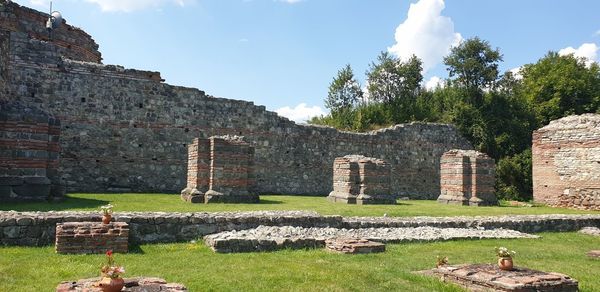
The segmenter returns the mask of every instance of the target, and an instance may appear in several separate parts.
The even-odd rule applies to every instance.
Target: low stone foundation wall
[[[226,231],[251,229],[262,225],[267,226],[326,227],[349,229],[387,227],[415,227],[426,226],[446,228],[469,228],[482,227],[486,229],[504,228],[528,233],[577,231],[584,227],[600,227],[600,215],[530,215],[471,217],[361,217],[322,216],[315,212],[299,211],[257,211],[253,212],[180,213],[147,212],[113,213],[114,222],[127,222],[130,228],[129,243],[134,244],[169,242],[177,242],[195,240],[206,235]],[[0,211],[0,245],[35,246],[52,245],[55,241],[56,223],[69,222],[101,221],[101,213],[95,212],[28,212]]]

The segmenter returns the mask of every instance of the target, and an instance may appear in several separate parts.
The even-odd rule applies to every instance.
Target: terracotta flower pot
[[[513,261],[512,257],[500,257],[498,260],[499,269],[508,271],[513,270]]]
[[[99,283],[99,287],[105,292],[118,292],[122,290],[124,286],[124,279],[119,277],[120,278],[112,278],[104,277]]]
[[[112,215],[110,214],[104,214],[102,218],[102,223],[105,224],[109,224],[111,221]]]

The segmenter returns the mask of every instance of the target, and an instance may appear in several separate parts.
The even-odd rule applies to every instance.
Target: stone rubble
[[[510,238],[539,238],[537,236],[506,229],[497,229],[491,230],[468,228],[446,228],[426,227],[404,228],[364,228],[360,229],[328,228],[310,228],[287,226],[259,226],[258,228],[238,231],[229,231],[205,236],[205,243],[217,252],[239,252],[266,251],[290,248],[295,249],[323,247],[327,239],[340,238],[356,238],[385,243],[397,243],[417,241],[432,241],[458,239]]]
[[[578,232],[580,233],[595,236],[600,236],[600,228],[596,227],[584,227]]]

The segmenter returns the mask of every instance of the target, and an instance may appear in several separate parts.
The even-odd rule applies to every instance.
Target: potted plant
[[[124,266],[119,266],[114,263],[113,253],[112,250],[106,251],[107,262],[101,269],[102,278],[98,284],[99,287],[105,292],[116,292],[121,291],[124,286],[124,279],[120,277],[125,271]]]
[[[495,249],[498,257],[498,264],[500,269],[509,271],[513,269],[513,261],[512,257],[517,253],[504,247],[496,247]]]
[[[103,206],[100,207],[103,212],[102,222],[105,224],[109,224],[111,220],[114,206],[110,204]]]

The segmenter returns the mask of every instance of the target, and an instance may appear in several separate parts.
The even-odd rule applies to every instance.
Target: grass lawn
[[[458,287],[442,283],[434,279],[412,274],[412,271],[433,268],[436,255],[448,256],[451,264],[466,263],[495,263],[494,246],[506,246],[517,251],[514,264],[541,270],[565,273],[579,280],[581,291],[600,291],[600,260],[589,259],[584,255],[588,250],[600,248],[598,238],[575,233],[541,233],[542,239],[484,240],[465,240],[429,243],[389,244],[385,253],[364,255],[345,255],[329,253],[323,250],[289,250],[265,253],[229,254],[216,254],[201,243],[188,243],[145,245],[135,247],[130,254],[116,254],[116,262],[126,267],[126,276],[157,276],[187,285],[190,291],[462,291]],[[59,255],[54,253],[53,247],[0,247],[0,291],[52,291],[60,281],[98,276],[98,270],[104,259],[104,255]]]
[[[574,210],[539,206],[535,207],[514,207],[510,206],[490,207],[477,207],[442,205],[433,200],[419,200],[399,201],[399,205],[371,205],[361,206],[329,203],[325,197],[269,195],[261,196],[260,204],[192,204],[181,201],[178,195],[166,194],[69,194],[64,202],[56,203],[4,203],[0,205],[0,210],[35,211],[64,210],[79,210],[98,211],[100,206],[110,203],[115,206],[115,211],[153,211],[176,212],[198,212],[270,210],[312,210],[324,215],[361,216],[381,216],[386,213],[390,216],[475,216],[525,214],[529,215],[540,214],[600,214],[600,212]]]
[[[354,256],[328,253],[323,250],[287,250],[267,253],[215,254],[201,242],[146,245],[130,247],[131,253],[116,256],[116,261],[126,267],[126,276],[158,276],[172,282],[184,283],[192,291],[462,291],[459,287],[411,273],[433,267],[437,255],[450,257],[450,264],[496,262],[494,246],[506,246],[517,251],[516,265],[568,274],[580,281],[580,291],[600,291],[600,260],[587,259],[585,253],[593,249],[600,249],[600,240],[596,237],[573,233],[542,233],[542,239],[484,240],[463,240],[428,243],[388,244],[386,253]],[[164,211],[169,212],[279,210],[312,210],[324,214],[334,214],[348,216],[382,216],[385,212],[390,216],[460,216],[526,214],[565,214],[600,213],[543,207],[474,207],[441,205],[434,201],[400,201],[396,206],[360,206],[329,203],[325,197],[261,196],[261,204],[191,204],[181,201],[177,195],[161,194],[70,194],[63,203],[21,203],[0,205],[0,210],[37,211],[60,210],[79,210],[98,211],[100,206],[109,203],[115,205],[115,211]],[[52,247],[0,247],[0,291],[52,291],[60,281],[73,280],[98,276],[99,267],[104,261],[104,255],[57,255]]]

